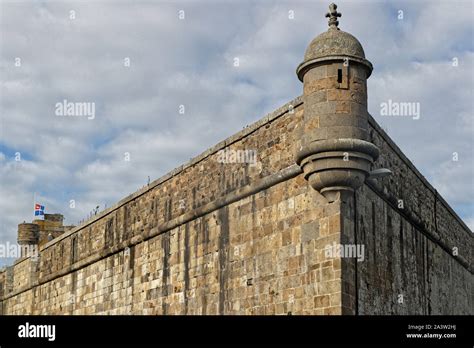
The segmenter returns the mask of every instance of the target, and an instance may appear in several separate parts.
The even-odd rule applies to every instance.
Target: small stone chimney
[[[378,148],[368,141],[367,80],[373,69],[372,64],[366,59],[362,46],[356,38],[338,28],[340,15],[335,4],[331,4],[326,15],[329,19],[329,29],[315,38],[307,48],[303,62],[297,67],[297,75],[304,85],[304,128],[302,146],[295,159],[302,169],[305,177],[313,188],[322,194],[331,202],[337,200],[341,191],[352,192],[363,184],[369,173],[371,164],[378,156]]]

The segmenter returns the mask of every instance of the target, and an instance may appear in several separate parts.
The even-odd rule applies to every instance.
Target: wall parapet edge
[[[112,255],[157,236],[194,219],[205,215],[222,207],[240,200],[266,189],[291,179],[297,176],[301,173],[301,169],[295,164],[262,179],[257,183],[247,185],[235,191],[204,206],[197,208],[190,212],[182,215],[168,222],[163,226],[151,229],[148,233],[132,237],[129,239],[102,250],[63,268],[56,272],[48,275],[41,279],[38,277],[35,283],[31,286],[25,287],[7,294],[0,300],[5,300],[10,298],[43,284],[87,266],[102,259]]]
[[[240,140],[246,137],[260,128],[286,114],[290,106],[295,108],[303,104],[302,96],[299,96],[270,113],[264,117],[235,134],[220,142],[184,164],[179,166],[163,176],[153,181],[147,186],[129,195],[110,207],[78,226],[45,244],[40,248],[40,252],[75,233],[85,228],[95,222],[110,214],[131,201],[152,190],[180,173],[187,168],[195,165],[211,155]]]

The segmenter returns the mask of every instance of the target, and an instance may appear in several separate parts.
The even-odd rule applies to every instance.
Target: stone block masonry
[[[473,263],[474,237],[470,230],[371,117],[367,109],[367,79],[372,72],[372,64],[366,59],[362,46],[355,37],[339,29],[337,6],[332,3],[329,14],[329,29],[311,42],[296,73],[303,83],[303,95],[123,200],[77,227],[62,227],[62,216],[55,215],[37,227],[24,223],[19,226],[19,243],[40,245],[39,256],[24,255],[12,266],[0,272],[0,314],[129,314],[270,315],[305,314],[309,315],[374,314],[474,314]],[[360,255],[328,254],[327,249],[334,245],[349,247],[343,250],[356,250]],[[371,176],[372,170],[387,167],[393,174],[376,180]],[[243,160],[223,159],[222,154],[251,154],[251,161]]]
[[[298,168],[293,165],[290,142],[298,142],[304,104],[298,98],[264,119],[198,157],[172,174],[154,182],[148,187],[126,198],[100,215],[43,246],[38,261],[26,257],[0,274],[2,314],[343,314],[390,314],[394,313],[461,314],[472,313],[472,234],[440,197],[436,198],[431,187],[370,117],[370,130],[374,141],[382,150],[381,161],[395,172],[393,176],[362,187],[356,194],[356,210],[350,196],[330,203],[306,182]],[[213,159],[223,147],[244,148],[243,144],[259,150],[258,165],[237,179],[235,173],[245,173],[244,164],[219,164]],[[356,272],[354,259],[326,258],[323,248],[333,243],[354,242],[354,220],[357,224],[356,239],[366,246],[365,262],[357,262]],[[408,191],[400,197],[405,200],[404,210],[394,209],[390,200],[399,197],[403,184],[418,192],[416,201]],[[460,258],[445,250],[458,245]],[[437,232],[434,223],[434,199],[437,199]],[[174,189],[185,182],[189,182],[185,190]],[[405,296],[402,304],[397,303],[399,293]],[[274,170],[264,172],[262,162]],[[217,179],[215,183],[205,181],[209,176]],[[270,157],[279,162],[270,166]],[[289,113],[290,105],[294,105],[294,113]],[[215,192],[213,201],[207,192]]]
[[[297,143],[298,125],[302,115],[302,102],[297,98],[291,115],[287,105],[237,136],[217,146],[170,176],[159,180],[140,192],[129,197],[96,218],[48,243],[41,249],[38,273],[38,278],[4,296],[2,303],[4,313],[19,314],[232,314],[273,314],[304,313],[309,314],[340,313],[340,262],[324,260],[323,249],[326,244],[338,240],[340,225],[331,221],[339,219],[338,203],[330,203],[308,186],[293,162],[293,143]],[[225,147],[257,149],[258,163],[253,169],[246,164],[219,164],[215,158],[218,150]],[[30,259],[26,259],[13,266],[14,273],[23,274],[21,265]]]

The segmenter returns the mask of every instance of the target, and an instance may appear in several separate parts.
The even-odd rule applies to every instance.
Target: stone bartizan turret
[[[371,163],[378,157],[378,148],[368,141],[367,80],[373,69],[372,64],[367,60],[361,44],[355,37],[339,29],[337,20],[340,15],[335,4],[331,4],[326,15],[329,19],[329,29],[315,38],[307,48],[303,62],[297,67],[297,75],[304,85],[304,132],[301,148],[297,154],[296,159],[310,185],[327,198],[331,202],[338,199],[340,193],[344,191],[352,192],[363,184],[369,173]]]

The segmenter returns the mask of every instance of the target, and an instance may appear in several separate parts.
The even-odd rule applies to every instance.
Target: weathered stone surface
[[[78,227],[68,234],[49,243],[41,252],[38,273],[32,260],[27,258],[9,268],[12,278],[9,283],[6,271],[0,273],[3,314],[289,314],[350,314],[356,313],[387,314],[393,313],[472,314],[472,273],[444,249],[426,235],[436,230],[434,223],[434,193],[398,149],[390,147],[390,141],[371,118],[370,127],[373,140],[382,150],[382,160],[395,174],[391,177],[377,182],[373,188],[366,185],[356,192],[357,242],[365,244],[365,261],[357,263],[357,278],[353,258],[325,257],[324,248],[333,243],[354,243],[355,210],[353,201],[328,203],[299,176],[276,185],[147,240],[128,247],[127,242],[186,212],[162,193],[168,192],[178,201],[181,191],[170,187],[184,181],[183,174],[191,181],[195,170],[214,175],[205,169],[215,166],[212,157],[205,159],[167,181],[126,202],[94,221]],[[438,196],[436,212],[437,233],[447,245],[459,247],[459,253],[472,265],[472,235]],[[294,114],[284,113],[269,124],[242,138],[259,149],[268,146],[268,139],[259,133],[285,132],[288,143],[298,132],[288,133],[288,124],[302,122],[301,105]],[[377,190],[405,199],[404,214],[417,216],[428,232],[421,233],[413,221],[391,206]],[[276,171],[292,163],[289,144],[282,151]],[[255,172],[251,178],[238,181],[236,185],[259,181],[261,174]],[[72,265],[71,252],[74,237],[77,241],[77,260]],[[234,167],[230,164],[214,168],[224,175]],[[227,190],[223,181],[216,181],[214,190]],[[114,245],[123,248],[109,255],[105,252]],[[98,260],[80,267],[81,263],[95,256]],[[209,187],[195,190],[195,198],[204,193]],[[404,304],[398,304],[398,294],[404,294]],[[202,186],[196,181],[187,190]],[[410,192],[418,191],[415,199]],[[271,138],[283,138],[275,133]]]
[[[361,44],[354,36],[341,30],[332,30],[330,29],[316,37],[310,44],[307,49],[305,55],[305,60],[315,59],[333,55],[334,56],[340,55],[341,56],[353,56],[363,58],[365,58],[365,54]]]
[[[297,74],[304,82],[304,94],[231,137],[75,228],[68,229],[54,216],[40,226],[39,242],[36,228],[20,228],[20,241],[41,244],[39,259],[24,257],[0,273],[0,314],[247,314],[276,315],[299,314],[324,315],[357,314],[473,314],[473,234],[377,124],[368,113],[366,80],[372,69],[359,42],[351,35],[338,30],[336,6],[330,6],[330,30],[314,40],[307,50],[306,60],[324,59],[301,64]],[[249,151],[256,154],[255,161],[223,163],[219,158],[222,150]],[[369,168],[390,168],[392,175],[375,181],[365,177]],[[347,250],[356,250],[361,247],[361,255],[346,255]],[[45,243],[46,232],[57,238]],[[347,67],[342,67],[346,56],[351,58]]]

